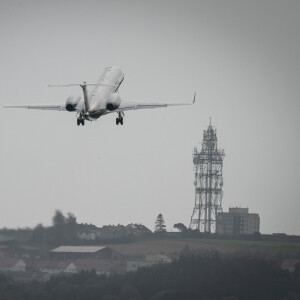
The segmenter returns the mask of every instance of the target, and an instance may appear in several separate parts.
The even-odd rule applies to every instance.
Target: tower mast
[[[205,232],[211,233],[216,226],[216,221],[217,213],[222,211],[222,202],[223,190],[222,192],[223,180],[222,172],[223,166],[223,160],[225,155],[224,150],[217,148],[217,136],[216,131],[211,124],[211,117],[208,128],[204,131],[203,135],[202,148],[200,153],[196,147],[194,148],[193,159],[195,175],[195,179],[194,183],[195,187],[195,204],[192,215],[189,228]]]

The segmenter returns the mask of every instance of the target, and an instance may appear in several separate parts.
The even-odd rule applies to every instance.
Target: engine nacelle
[[[109,97],[106,103],[106,106],[107,110],[112,111],[116,109],[120,106],[121,102],[121,99],[119,94],[117,93],[112,93]]]
[[[76,107],[78,104],[81,98],[80,96],[70,96],[67,98],[66,105],[66,110],[71,112],[75,111]]]

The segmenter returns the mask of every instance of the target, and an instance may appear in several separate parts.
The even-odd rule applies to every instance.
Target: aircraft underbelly
[[[89,111],[89,117],[87,117],[91,120],[96,120],[100,117],[105,114],[106,110],[107,109],[99,109],[97,110],[93,110]]]

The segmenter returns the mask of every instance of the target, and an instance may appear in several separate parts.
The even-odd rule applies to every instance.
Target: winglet
[[[196,100],[196,91],[194,94],[193,103],[191,104],[194,104]]]

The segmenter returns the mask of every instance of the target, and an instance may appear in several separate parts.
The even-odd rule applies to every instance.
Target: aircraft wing
[[[63,105],[6,105],[1,107],[4,108],[23,108],[28,109],[45,110],[49,110],[64,111],[66,110],[65,105],[65,104]]]
[[[158,108],[172,106],[192,105],[193,104],[195,103],[196,96],[196,92],[194,95],[193,102],[191,103],[145,103],[129,102],[123,101],[125,102],[121,102],[120,106],[115,110],[111,112],[119,112],[133,110],[141,109]]]

